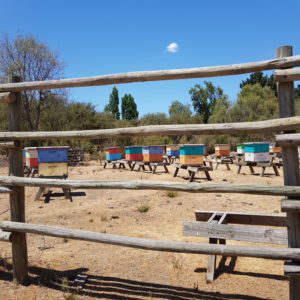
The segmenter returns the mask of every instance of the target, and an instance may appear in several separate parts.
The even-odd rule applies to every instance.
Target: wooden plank
[[[300,69],[298,68],[294,69],[278,70],[276,70],[274,72],[274,80],[278,82],[288,82],[300,80]]]
[[[12,237],[14,235],[10,232],[7,232],[0,230],[0,241],[6,242],[10,242],[12,241]]]
[[[26,233],[16,233],[12,242],[12,253],[13,275],[13,279],[15,283],[25,284],[28,274],[28,260],[26,236]],[[11,220],[18,222],[25,222],[25,192],[23,186],[13,187],[13,191],[10,195],[10,204]],[[15,147],[9,150],[9,174],[13,176],[23,177],[23,176],[22,145],[20,141],[15,141]],[[8,104],[8,131],[20,131],[22,119],[21,116],[21,95],[18,93],[14,102]],[[20,78],[16,76],[12,76],[9,81],[15,82],[19,82]]]
[[[15,148],[15,146],[14,142],[0,142],[0,148],[3,149],[10,149]]]
[[[209,254],[231,256],[236,256],[264,258],[283,260],[295,260],[300,261],[300,249],[286,248],[263,247],[251,246],[223,245],[213,245],[197,243],[172,241],[130,237],[94,232],[73,229],[69,229],[51,226],[40,225],[16,222],[5,221],[0,223],[0,228],[6,231],[15,231],[64,238],[102,243],[121,246],[148,250],[183,253],[204,254]]]
[[[299,160],[297,146],[283,146],[282,149],[283,174],[284,178],[284,184],[288,186],[295,186],[300,185]],[[279,106],[279,114],[281,118],[293,117],[295,114],[295,102],[293,98],[294,90],[294,82],[277,82],[277,90]],[[289,247],[294,248],[300,247],[300,212],[294,211],[287,212],[288,242]],[[300,299],[300,278],[296,276],[290,276],[289,288],[290,294],[289,296],[290,300],[296,300]],[[284,46],[276,49],[276,58],[292,56],[292,46]],[[286,133],[294,133],[290,131]]]
[[[276,143],[281,146],[300,146],[300,133],[288,133],[290,134],[286,134],[276,135]]]
[[[300,264],[299,262],[287,261],[284,264],[284,275],[287,276],[300,276]]]
[[[226,219],[227,223],[234,224],[248,225],[271,226],[285,227],[287,224],[286,216],[262,214],[246,213],[228,212],[222,212],[195,210],[195,216],[197,221],[208,221],[210,217],[214,212],[221,216],[226,213]]]
[[[230,134],[269,133],[280,132],[283,130],[297,130],[300,126],[300,116],[282,119],[275,119],[263,121],[232,123],[206,124],[195,124],[173,125],[154,125],[134,127],[109,129],[88,130],[78,131],[49,131],[27,132],[0,132],[0,140],[12,141],[13,140],[49,140],[54,139],[59,140],[80,139],[98,139],[115,137],[119,138],[137,136],[170,135],[199,135],[208,134],[212,135],[225,134]]]
[[[294,200],[296,199],[291,200],[287,199],[283,199],[281,202],[281,210],[282,212],[295,211],[299,211],[300,213],[300,200]]]
[[[5,93],[0,93],[0,103],[14,103],[16,101],[17,97],[16,93],[8,92],[3,92]]]
[[[7,187],[0,187],[0,194],[3,193],[11,194],[13,191],[13,190]]]
[[[118,84],[136,82],[182,79],[197,78],[223,76],[249,73],[259,71],[284,68],[287,68],[300,65],[300,56],[293,56],[295,57],[268,60],[256,62],[218,66],[205,67],[185,69],[157,70],[159,71],[144,71],[123,73],[89,77],[66,79],[29,82],[24,82],[17,84],[4,84],[0,85],[0,92],[4,92],[11,91],[16,92],[34,90],[38,90],[75,87],[96,86]]]
[[[91,180],[87,181],[79,180],[69,180],[41,178],[24,178],[13,176],[0,176],[0,184],[8,186],[24,186],[47,187],[67,188],[76,189],[119,189],[142,190],[161,190],[182,191],[194,193],[214,193],[218,192],[223,193],[237,193],[259,195],[285,196],[286,195],[298,197],[300,196],[300,186],[281,186],[259,185],[222,184],[187,183],[138,180],[124,181],[97,181]]]
[[[280,229],[275,229],[252,226],[220,224],[216,223],[202,222],[197,221],[195,222],[183,222],[183,234],[186,236],[193,236],[214,238],[219,239],[234,240],[250,242],[278,244],[287,245],[287,231]]]

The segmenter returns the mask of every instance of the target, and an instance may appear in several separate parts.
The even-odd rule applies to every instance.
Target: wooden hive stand
[[[286,216],[275,215],[255,214],[238,213],[228,212],[200,211],[195,211],[196,222],[183,222],[183,235],[188,236],[209,237],[209,244],[224,244],[225,246],[227,240],[233,240],[260,243],[269,243],[274,244],[287,245],[287,233],[286,229],[274,229],[260,226],[266,226],[287,227],[287,220]],[[209,284],[215,279],[216,269],[216,255],[209,255],[206,276],[206,280]],[[240,226],[242,225],[252,225],[250,226]],[[226,257],[223,257],[226,261]]]
[[[176,163],[175,165],[174,163],[175,171],[173,177],[175,177],[178,175],[179,169],[183,169],[187,170],[189,174],[189,179],[188,177],[189,182],[193,182],[196,173],[200,172],[204,172],[206,176],[207,180],[211,181],[212,180],[210,176],[209,171],[213,171],[213,168],[211,167],[206,166],[202,165],[192,165],[194,166],[184,164]]]

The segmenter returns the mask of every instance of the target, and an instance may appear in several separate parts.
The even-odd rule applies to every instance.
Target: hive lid
[[[201,146],[202,147],[206,145],[204,144],[181,144],[178,146],[182,147],[197,146]]]
[[[244,145],[260,144],[270,144],[270,142],[248,142],[244,143]]]

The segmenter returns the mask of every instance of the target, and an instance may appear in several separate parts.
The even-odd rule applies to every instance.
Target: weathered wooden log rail
[[[209,254],[231,256],[240,256],[262,258],[284,260],[293,260],[300,261],[300,249],[290,248],[255,247],[251,246],[216,245],[187,242],[182,242],[159,240],[132,237],[109,234],[73,229],[69,229],[58,227],[32,224],[6,221],[0,223],[0,228],[7,231],[16,232],[29,233],[41,235],[87,241],[129,247],[148,250],[159,251],[184,253],[203,254]]]
[[[89,130],[77,131],[54,131],[26,132],[0,132],[0,140],[10,141],[21,140],[45,140],[54,139],[58,140],[81,139],[97,139],[115,137],[128,137],[141,136],[164,135],[204,135],[233,134],[268,133],[295,130],[300,130],[300,116],[263,121],[247,122],[231,123],[209,124],[168,125],[157,125],[110,129]]]
[[[26,233],[31,233],[84,240],[144,249],[162,251],[219,255],[256,257],[300,261],[300,203],[300,179],[297,147],[300,143],[300,135],[294,133],[300,129],[300,117],[295,117],[295,104],[293,98],[293,80],[300,80],[300,69],[291,69],[300,65],[300,56],[292,56],[292,46],[284,46],[276,49],[276,58],[271,60],[240,64],[184,69],[133,72],[90,77],[55,80],[50,80],[39,82],[22,82],[17,78],[11,78],[10,83],[0,84],[0,103],[8,103],[9,121],[9,132],[0,132],[0,141],[4,142],[2,148],[9,148],[9,176],[0,176],[0,193],[10,193],[11,222],[0,222],[0,228],[7,230],[7,234],[0,231],[0,240],[12,242],[13,277],[15,282],[24,283],[28,277]],[[216,192],[257,194],[261,195],[284,196],[288,197],[282,203],[283,211],[287,211],[288,243],[290,248],[247,247],[222,245],[213,245],[177,242],[153,240],[119,236],[31,224],[25,224],[25,199],[24,186],[100,189],[136,189],[169,190],[199,193],[211,193]],[[277,142],[283,146],[284,186],[232,185],[163,182],[137,181],[67,181],[47,179],[22,178],[22,141],[29,140],[45,140],[96,139],[114,137],[126,137],[160,135],[176,135],[181,134],[198,135],[266,133],[283,132],[289,133],[277,136]],[[136,82],[196,78],[235,75],[267,70],[284,69],[275,71],[274,76],[278,83],[277,87],[280,119],[256,122],[216,124],[161,125],[112,129],[79,131],[55,132],[21,132],[20,114],[21,106],[20,92],[34,90],[107,85]],[[296,272],[289,273],[290,279],[290,299],[296,300],[300,299],[300,272]]]
[[[0,92],[17,92],[33,90],[53,89],[60,88],[80,87],[93,86],[108,85],[126,83],[152,81],[198,78],[223,76],[230,75],[235,75],[260,71],[293,67],[300,66],[300,55],[256,62],[218,66],[205,67],[185,69],[161,70],[155,71],[144,71],[123,73],[98,76],[81,78],[53,80],[28,82],[0,84]]]
[[[227,193],[237,193],[258,195],[281,196],[289,196],[300,197],[300,186],[281,186],[259,185],[224,184],[184,183],[139,180],[125,181],[97,181],[67,180],[53,179],[27,178],[11,176],[0,176],[0,183],[9,186],[15,186],[22,187],[26,186],[37,187],[51,187],[77,189],[118,189],[141,190],[168,190],[195,193],[214,193],[218,192]]]

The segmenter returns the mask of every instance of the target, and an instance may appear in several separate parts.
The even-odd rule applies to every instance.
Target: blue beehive
[[[59,162],[67,162],[68,155],[68,151],[69,147],[65,146],[61,147],[39,147],[37,148],[38,154],[38,162],[40,163]]]
[[[129,147],[125,147],[125,154],[142,154],[142,146],[127,146]]]
[[[259,153],[260,152],[269,152],[269,143],[265,142],[252,142],[250,143],[244,143],[244,148],[245,152]]]
[[[142,149],[142,153],[145,154],[163,154],[163,150],[162,146],[143,146]]]
[[[204,149],[204,145],[180,145],[180,149],[179,154],[182,155],[203,155]]]

